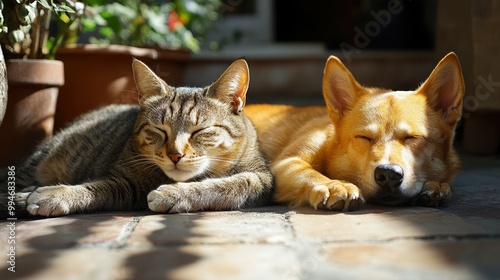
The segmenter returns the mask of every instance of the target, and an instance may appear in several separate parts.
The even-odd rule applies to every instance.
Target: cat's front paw
[[[309,197],[310,204],[316,209],[318,208],[322,209],[340,211],[349,211],[358,209],[365,201],[358,187],[351,183],[338,180],[331,180],[328,184],[315,186],[311,191]]]
[[[50,217],[65,215],[69,214],[71,209],[69,203],[63,199],[66,192],[66,186],[51,186],[49,187],[42,187],[38,188],[29,195],[27,199],[27,209],[30,214]]]
[[[183,194],[182,189],[182,185],[188,185],[185,183],[177,183],[175,184],[163,185],[152,191],[147,195],[148,206],[151,210],[155,212],[166,213],[175,213],[182,212],[179,203],[181,202]],[[188,209],[184,209],[184,212],[190,210]]]
[[[433,181],[429,181],[425,183],[423,188],[421,192],[415,199],[414,204],[422,206],[437,207],[442,205],[450,201],[451,197],[451,189],[448,183],[441,183]]]

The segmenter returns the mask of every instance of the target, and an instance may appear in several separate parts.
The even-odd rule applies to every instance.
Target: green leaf
[[[51,6],[46,0],[37,0],[38,3],[42,5],[45,9],[51,10],[52,7]]]
[[[104,26],[108,23],[107,22],[101,15],[97,14],[96,13],[93,17],[93,21],[95,21],[95,24],[100,26]]]
[[[134,10],[134,9],[115,2],[111,4],[106,6],[110,13],[111,13],[130,20],[137,16],[137,11]]]
[[[25,35],[23,31],[21,30],[13,30],[11,34],[13,40],[17,43],[24,41],[25,37]]]
[[[31,5],[20,5],[17,11],[18,11],[18,17],[21,22],[21,24],[26,25],[28,25],[32,23],[36,17],[36,7],[35,7]]]
[[[86,18],[82,18],[81,23],[82,23],[83,31],[86,32],[94,30],[96,27],[97,26],[96,21]]]
[[[107,21],[106,22],[107,28],[110,28],[115,33],[119,33],[123,28],[123,26],[120,20],[117,16],[111,16],[103,18]]]
[[[67,24],[71,22],[71,18],[69,17],[68,16],[66,13],[60,13],[59,15],[59,19],[63,22]]]
[[[160,33],[167,33],[169,30],[167,24],[167,19],[168,15],[164,14],[158,14],[151,11],[146,11],[145,13],[146,15],[148,24],[155,30]]]
[[[51,49],[55,47],[55,39],[54,37],[50,37],[50,39],[49,37],[46,43],[46,47],[49,49]]]
[[[108,1],[106,0],[86,0],[85,2],[90,6],[102,6],[106,4],[107,4]]]
[[[109,37],[114,33],[112,29],[108,27],[101,27],[103,28],[99,28],[101,29],[99,30],[102,35],[106,37]]]
[[[75,13],[75,12],[72,8],[65,5],[55,5],[54,7],[54,11],[56,12],[60,12]]]

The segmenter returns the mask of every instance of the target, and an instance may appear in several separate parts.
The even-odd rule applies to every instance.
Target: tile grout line
[[[294,211],[285,212],[285,219],[287,222],[292,234],[292,243],[289,244],[292,251],[293,251],[298,262],[295,266],[291,266],[288,271],[284,271],[283,279],[310,279],[313,274],[314,269],[319,266],[325,261],[326,257],[321,249],[323,245],[320,241],[313,238],[309,238],[298,235],[294,226],[290,218],[297,213]]]
[[[297,213],[294,211],[289,211],[285,213],[284,214],[284,218],[288,226],[291,231],[292,236],[292,240],[295,242],[297,240],[297,236],[296,231],[290,219],[292,215],[294,215]]]
[[[129,238],[139,223],[143,216],[136,216],[138,217],[133,217],[132,220],[127,223],[122,229],[119,235],[113,248],[117,249],[118,248],[122,248],[125,246],[126,242]]]
[[[74,247],[79,248],[87,248],[85,249],[94,248],[120,249],[126,247],[126,242],[129,238],[141,220],[145,216],[137,216],[134,217],[122,227],[118,236],[115,241],[92,244],[79,243]]]

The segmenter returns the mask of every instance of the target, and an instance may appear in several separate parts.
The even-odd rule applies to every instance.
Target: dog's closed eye
[[[408,135],[404,137],[401,140],[403,144],[413,147],[417,147],[420,146],[425,143],[425,137],[421,135]]]
[[[373,138],[363,135],[358,135],[354,137],[357,139],[359,139],[367,141],[371,143],[373,140]]]
[[[407,136],[403,136],[405,137],[403,138],[405,142],[408,141],[414,140],[418,138],[418,136],[414,135],[405,135]]]

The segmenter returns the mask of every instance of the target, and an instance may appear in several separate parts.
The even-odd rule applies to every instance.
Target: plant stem
[[[29,59],[34,59],[38,57],[38,52],[40,40],[39,35],[40,24],[40,20],[41,20],[39,16],[36,16],[31,26],[31,50],[29,54]],[[40,15],[41,9],[40,9],[37,4],[37,14]]]
[[[48,37],[49,33],[49,29],[51,16],[51,11],[44,9],[42,9],[43,13],[41,21],[42,26],[40,27],[39,34],[39,38],[38,53],[39,57],[37,58],[42,58]]]

